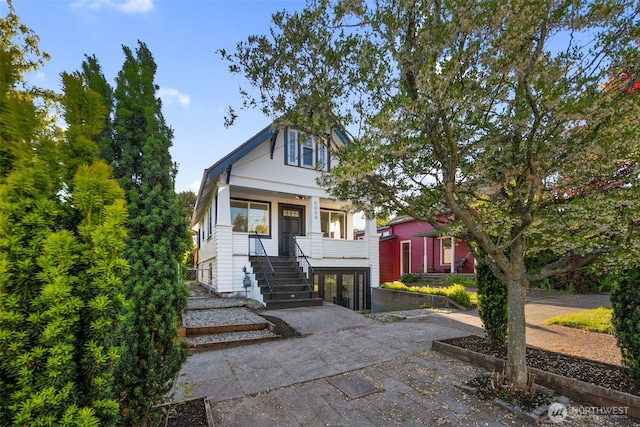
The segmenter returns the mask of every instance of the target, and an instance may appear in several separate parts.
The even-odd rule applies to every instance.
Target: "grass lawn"
[[[545,324],[554,324],[581,329],[583,330],[610,334],[614,333],[611,321],[612,313],[612,309],[603,307],[595,309],[587,310],[571,314],[552,317],[545,320]]]

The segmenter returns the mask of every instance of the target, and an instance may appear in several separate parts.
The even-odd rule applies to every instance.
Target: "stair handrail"
[[[310,263],[307,257],[304,253],[300,247],[298,243],[295,235],[290,236],[289,253],[291,257],[293,257],[296,263],[300,269],[302,273],[303,279],[309,290],[313,291],[312,287],[308,280],[309,274],[314,275],[314,269]],[[306,272],[301,264],[301,260],[304,260],[307,269]]]
[[[260,266],[260,270],[268,286],[269,292],[273,292],[271,282],[268,276],[264,267],[265,259],[272,277],[275,275],[275,270],[271,261],[265,249],[260,237],[257,232],[253,235],[249,233],[249,257],[252,254],[251,249],[251,240],[253,237],[255,244],[254,246],[255,250],[254,252],[258,260]]]

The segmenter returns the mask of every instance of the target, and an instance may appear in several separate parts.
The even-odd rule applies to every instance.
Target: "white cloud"
[[[111,8],[124,13],[145,13],[154,9],[153,0],[76,0],[70,3],[72,8],[86,8],[96,10],[103,8]]]
[[[157,95],[162,98],[163,102],[168,105],[173,103],[175,99],[182,105],[186,107],[190,104],[190,96],[183,94],[176,89],[165,88],[161,88],[157,91]]]
[[[126,0],[123,2],[116,2],[116,9],[123,12],[128,13],[143,13],[151,11],[154,7],[153,0]]]
[[[189,187],[189,189],[197,194],[200,188],[201,182],[202,181],[194,181]]]

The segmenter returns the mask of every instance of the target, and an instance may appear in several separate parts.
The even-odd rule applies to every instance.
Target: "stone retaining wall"
[[[467,310],[467,308],[457,303],[446,297],[438,295],[423,294],[373,287],[371,290],[371,309],[372,313],[407,310],[412,309],[419,309],[421,306],[433,308],[447,308],[461,310]]]

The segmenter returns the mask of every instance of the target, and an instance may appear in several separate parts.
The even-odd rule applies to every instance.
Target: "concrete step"
[[[267,310],[282,309],[300,307],[319,306],[323,305],[323,299],[319,298],[302,298],[300,299],[274,300],[265,300],[266,308]]]
[[[318,293],[307,289],[302,291],[287,291],[279,292],[275,291],[270,293],[265,293],[263,296],[264,301],[279,300],[303,299],[310,298],[318,298]]]
[[[200,352],[225,348],[230,348],[244,345],[248,345],[282,338],[268,329],[263,329],[256,331],[232,332],[207,335],[202,335],[194,337],[188,337],[185,339],[189,347],[192,352]]]

